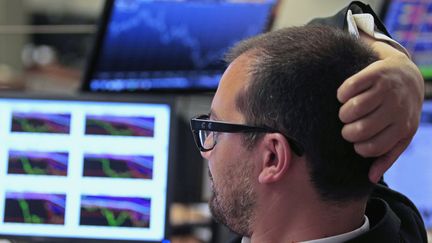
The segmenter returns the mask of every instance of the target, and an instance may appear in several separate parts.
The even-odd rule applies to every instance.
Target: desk
[[[176,203],[171,205],[170,220],[172,228],[172,243],[198,243],[211,242],[214,237],[214,228],[215,226],[212,220],[210,212],[207,203],[192,204],[188,205]]]

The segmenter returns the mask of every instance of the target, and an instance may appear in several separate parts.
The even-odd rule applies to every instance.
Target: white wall
[[[87,16],[97,16],[100,12],[105,1],[101,0],[60,0],[62,1],[54,0],[26,0],[25,4],[34,11],[49,12],[58,13],[56,14],[63,13],[73,13],[82,15]]]
[[[22,67],[22,64],[20,56],[21,50],[23,46],[26,41],[26,36],[20,35],[16,35],[0,34],[0,65],[5,64],[12,67],[17,70],[20,71]],[[18,25],[25,24],[27,20],[26,12],[23,10],[22,1],[0,1],[0,25]]]

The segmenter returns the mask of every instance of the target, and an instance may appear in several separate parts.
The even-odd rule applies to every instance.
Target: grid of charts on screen
[[[0,98],[0,137],[2,144],[0,151],[1,168],[0,173],[0,209],[0,235],[35,236],[65,238],[103,239],[161,241],[165,237],[166,198],[168,167],[170,116],[170,106],[165,104],[62,100],[11,99]]]

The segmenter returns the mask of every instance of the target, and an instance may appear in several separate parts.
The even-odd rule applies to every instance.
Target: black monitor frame
[[[99,58],[102,46],[101,45],[105,35],[111,15],[113,6],[115,0],[105,0],[105,3],[102,14],[98,22],[98,27],[91,51],[88,60],[82,80],[81,91],[86,92],[91,92],[90,85],[91,81],[94,70],[97,64],[98,58]],[[100,93],[110,93],[108,92],[97,92]]]

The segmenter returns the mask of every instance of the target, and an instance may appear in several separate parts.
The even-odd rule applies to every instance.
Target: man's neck
[[[303,201],[312,203],[301,203],[301,201],[294,202],[287,205],[285,200],[276,196],[272,204],[267,206],[263,213],[256,215],[258,220],[255,221],[253,233],[251,239],[251,243],[282,242],[294,242],[318,239],[350,232],[358,228],[363,224],[366,202],[367,201],[347,203],[346,205],[336,205],[328,203],[324,203],[318,199],[306,199]],[[267,202],[272,202],[268,199]]]

